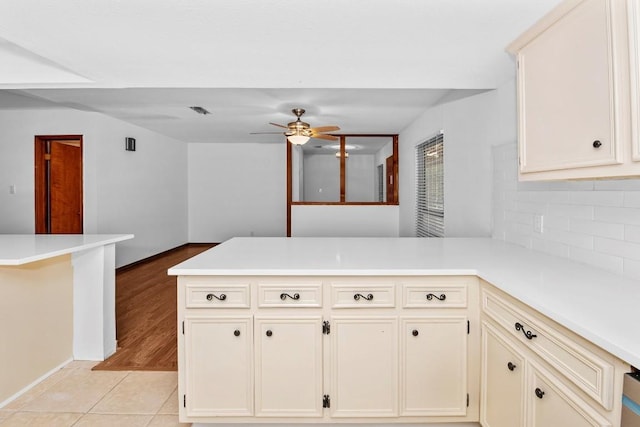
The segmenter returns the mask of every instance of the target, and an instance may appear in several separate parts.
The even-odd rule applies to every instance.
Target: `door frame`
[[[34,176],[35,210],[35,234],[48,234],[48,229],[47,225],[48,217],[48,211],[47,188],[46,142],[51,140],[60,141],[70,140],[79,141],[81,153],[81,165],[83,173],[80,175],[82,192],[81,196],[82,201],[80,213],[82,228],[81,234],[84,230],[84,184],[83,179],[84,175],[83,152],[83,135],[36,135],[34,143]]]

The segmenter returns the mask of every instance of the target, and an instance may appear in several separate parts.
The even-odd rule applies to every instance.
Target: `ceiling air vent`
[[[197,113],[204,115],[211,114],[209,111],[202,107],[198,106],[190,106],[192,107],[188,107]]]

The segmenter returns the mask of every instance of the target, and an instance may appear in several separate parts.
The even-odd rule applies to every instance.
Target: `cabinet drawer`
[[[302,284],[298,285],[294,284],[258,284],[258,307],[322,307],[322,283],[315,284]]]
[[[250,308],[250,299],[249,284],[229,285],[204,285],[186,284],[186,308]]]
[[[369,307],[373,308],[388,307],[395,307],[395,288],[393,284],[381,285],[351,285],[331,284],[332,304],[332,308],[354,308]]]
[[[410,285],[403,285],[403,307],[408,308],[423,308],[427,307],[440,308],[463,308],[467,307],[467,285],[446,285],[430,284],[428,285],[412,284]]]
[[[579,337],[559,332],[540,319],[538,315],[522,309],[504,298],[483,289],[482,298],[482,307],[485,313],[492,318],[526,346],[532,350],[605,408],[610,411],[613,407],[614,379],[614,366],[588,348],[578,343]]]

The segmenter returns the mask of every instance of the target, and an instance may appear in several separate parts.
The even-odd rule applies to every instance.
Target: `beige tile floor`
[[[77,361],[69,364],[14,401],[0,409],[0,427],[25,426],[62,427],[100,427],[104,426],[143,427],[190,426],[178,422],[177,372],[119,371],[90,371],[96,362],[85,362]]]

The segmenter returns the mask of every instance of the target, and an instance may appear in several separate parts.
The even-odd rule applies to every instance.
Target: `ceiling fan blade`
[[[269,124],[279,127],[286,129],[288,129],[288,127],[286,126],[271,122],[269,122]]]
[[[340,130],[340,128],[339,127],[334,125],[335,126],[330,126],[314,127],[309,129],[310,131],[314,133],[331,132]]]
[[[335,136],[320,134],[314,134],[310,135],[311,138],[328,140],[333,141],[339,140],[339,138]]]
[[[252,132],[249,134],[253,135],[262,134],[281,134],[282,136],[283,132]]]

